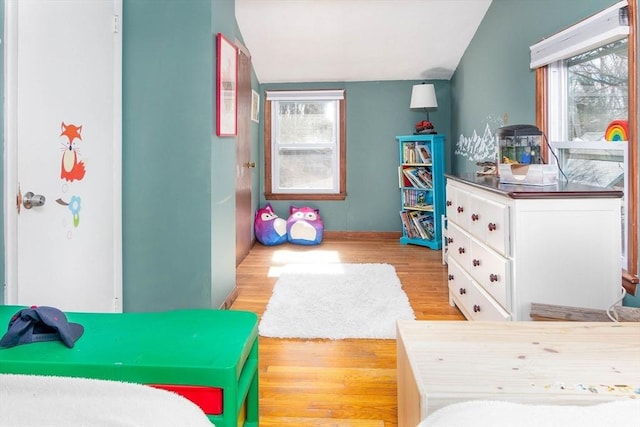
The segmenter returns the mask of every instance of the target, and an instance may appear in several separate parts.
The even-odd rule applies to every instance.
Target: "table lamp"
[[[437,133],[434,129],[433,125],[429,120],[429,110],[438,107],[434,85],[422,83],[418,85],[413,85],[410,104],[410,109],[415,110],[420,110],[424,109],[427,115],[427,120],[418,122],[416,125],[416,134],[433,134]]]

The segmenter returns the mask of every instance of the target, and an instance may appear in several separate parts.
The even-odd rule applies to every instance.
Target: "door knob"
[[[247,168],[254,168],[256,167],[256,163],[254,162],[247,162],[246,164]]]
[[[26,192],[22,197],[22,203],[25,209],[31,209],[32,207],[36,207],[44,205],[46,200],[45,196],[36,194],[32,192]]]

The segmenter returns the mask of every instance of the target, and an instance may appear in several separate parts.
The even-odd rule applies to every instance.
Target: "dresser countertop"
[[[556,184],[540,186],[536,185],[508,184],[500,183],[500,179],[495,175],[478,175],[474,173],[467,173],[465,174],[445,174],[446,178],[464,183],[514,199],[545,199],[560,198],[564,199],[569,198],[620,198],[624,195],[622,191],[585,185],[574,183],[568,183],[561,180]]]

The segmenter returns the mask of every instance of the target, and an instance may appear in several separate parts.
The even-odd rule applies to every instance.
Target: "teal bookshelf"
[[[441,218],[445,210],[444,147],[445,136],[437,134],[396,136],[399,153],[398,180],[401,203],[400,217],[402,222],[402,235],[399,243],[424,246],[436,250],[442,249],[442,233]]]

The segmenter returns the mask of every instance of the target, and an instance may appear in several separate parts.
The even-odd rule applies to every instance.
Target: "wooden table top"
[[[405,348],[421,395],[425,398],[428,414],[451,403],[472,400],[502,400],[525,403],[554,404],[592,404],[615,399],[640,398],[640,323],[574,322],[471,322],[449,321],[398,321],[398,339]]]

